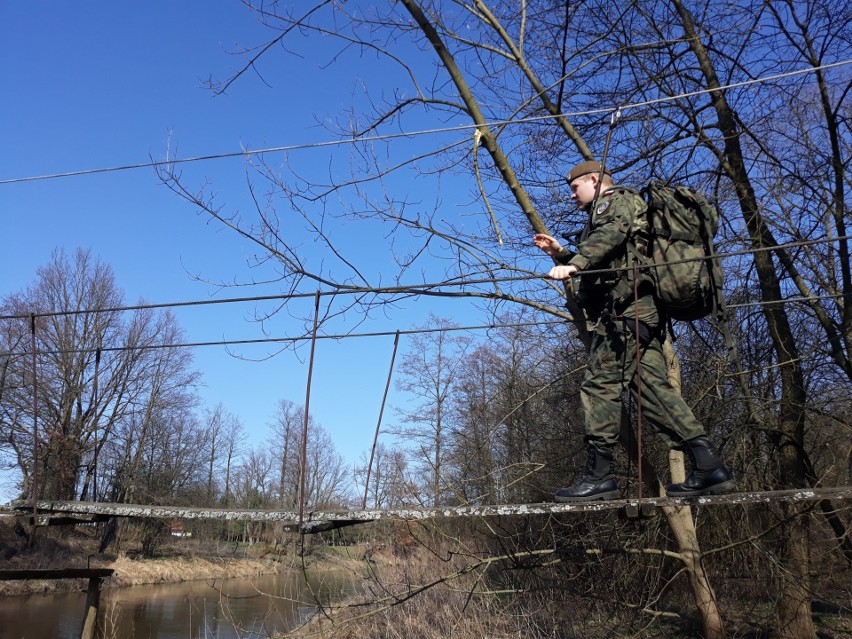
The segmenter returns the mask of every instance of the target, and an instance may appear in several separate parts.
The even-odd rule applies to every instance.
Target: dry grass
[[[441,556],[424,547],[400,554],[390,548],[373,553],[369,574],[361,583],[357,593],[336,608],[324,610],[294,634],[303,638],[332,639],[449,639],[501,639],[518,638],[531,639],[544,636],[531,617],[511,614],[499,594],[489,593],[483,579],[487,564],[476,567],[480,560],[472,556],[450,555]]]
[[[235,559],[212,560],[198,557],[181,557],[143,560],[131,559],[125,556],[119,556],[104,567],[114,568],[115,572],[110,579],[110,587],[121,587],[145,584],[172,583],[178,581],[207,580],[212,579],[250,577],[277,572],[279,565],[267,560]]]

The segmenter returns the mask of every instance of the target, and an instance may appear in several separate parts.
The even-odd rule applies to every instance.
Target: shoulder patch
[[[606,211],[610,204],[609,202],[602,202],[602,203],[598,205],[595,211],[596,216],[597,215],[601,215]]]

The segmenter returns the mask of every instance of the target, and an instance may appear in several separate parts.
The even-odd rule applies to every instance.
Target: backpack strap
[[[649,269],[650,261],[648,250],[650,241],[646,228],[636,227],[636,218],[632,218],[625,242],[625,256],[628,269],[618,274],[618,279],[611,292],[612,299],[616,301],[622,301],[634,295],[635,290],[634,286],[636,278],[640,278],[638,284],[641,284],[650,277]],[[619,186],[614,190],[621,194],[642,196],[642,192],[627,186]],[[647,210],[647,204],[645,210],[637,215],[644,216]],[[646,198],[642,197],[643,203]]]

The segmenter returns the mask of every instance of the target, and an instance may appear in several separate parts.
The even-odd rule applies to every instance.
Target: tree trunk
[[[811,594],[809,572],[809,523],[808,515],[803,513],[803,506],[794,503],[785,506],[785,514],[790,518],[781,530],[781,538],[785,540],[783,550],[784,554],[781,593],[777,609],[778,617],[778,625],[775,635],[776,639],[799,639],[817,636],[811,613]]]
[[[692,590],[695,604],[703,623],[703,639],[726,639],[727,635],[717,603],[715,594],[704,568],[702,555],[690,507],[667,507],[662,509],[676,540],[684,567]],[[683,455],[679,452],[681,475],[683,471]]]
[[[703,559],[690,506],[689,507],[664,508],[663,512],[675,537],[691,586],[696,607],[702,619],[705,639],[726,639],[726,634],[714,591],[704,569]],[[671,340],[667,338],[663,344],[663,351],[667,365],[669,382],[679,393],[681,389],[680,365]],[[684,453],[672,450],[669,455],[669,464],[672,483],[678,483],[685,480]],[[664,487],[659,485],[661,495],[664,491]]]
[[[781,381],[781,398],[778,419],[778,434],[773,443],[777,444],[780,461],[780,478],[782,487],[804,487],[805,468],[802,457],[804,410],[806,395],[801,362],[789,320],[782,304],[768,304],[762,308],[778,362]],[[741,210],[754,248],[761,249],[777,245],[763,218],[747,171],[735,112],[728,103],[709,54],[702,40],[693,17],[680,0],[673,0],[690,47],[697,60],[710,92],[711,103],[718,117],[719,127],[724,137],[724,157],[723,168],[734,185]],[[779,621],[778,636],[800,639],[816,639],[807,592],[809,583],[807,527],[800,516],[787,523],[788,533],[783,536],[782,562],[784,578],[778,607]],[[778,302],[783,299],[780,283],[769,252],[760,249],[753,254],[763,302]],[[795,629],[794,634],[787,634],[787,629]]]

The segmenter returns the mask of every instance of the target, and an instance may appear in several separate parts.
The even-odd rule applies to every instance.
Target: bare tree
[[[24,292],[6,297],[3,307],[13,317],[5,322],[4,345],[13,387],[3,397],[2,439],[15,453],[29,495],[34,488],[38,496],[61,499],[73,499],[92,496],[97,461],[110,441],[149,405],[167,400],[161,390],[183,388],[186,399],[196,376],[189,368],[191,361],[186,351],[151,348],[179,336],[174,319],[169,313],[157,315],[145,309],[133,312],[128,319],[118,310],[123,300],[110,268],[94,258],[88,251],[78,250],[72,260],[58,249],[47,266],[39,269],[35,284]],[[38,401],[38,461],[35,467],[33,397]],[[32,356],[29,335],[36,341],[36,387],[32,378]],[[106,482],[98,487],[98,493],[112,490]]]
[[[279,506],[293,508],[298,504],[300,485],[299,459],[301,455],[301,443],[304,421],[304,412],[294,402],[284,399],[279,401],[278,408],[271,425],[272,435],[272,450],[275,450],[279,460],[278,488]]]
[[[263,447],[249,451],[235,471],[234,476],[234,497],[236,506],[241,508],[260,509],[273,507],[275,503],[275,469],[277,464],[274,455]],[[263,522],[240,522],[243,542],[252,543],[257,541],[263,533]]]
[[[399,508],[418,504],[417,491],[408,479],[408,464],[405,453],[401,448],[387,446],[379,441],[376,447],[370,479],[370,483],[367,488],[368,504],[375,508]],[[364,489],[360,487],[366,479],[367,473],[368,456],[366,452],[362,457],[362,464],[355,467],[355,481],[360,489],[360,493],[364,494]]]
[[[325,429],[318,426],[309,431],[309,445],[307,449],[305,468],[306,477],[305,486],[305,501],[310,508],[342,508],[352,503],[350,491],[351,485],[351,470],[347,467],[343,458],[337,451],[334,442]]]
[[[225,435],[223,457],[221,461],[224,466],[223,493],[223,505],[227,507],[230,503],[232,473],[238,459],[242,454],[246,439],[246,433],[240,421],[236,420],[230,423],[230,428],[226,431]]]
[[[226,504],[229,491],[230,470],[233,459],[242,437],[243,428],[238,417],[228,412],[220,402],[212,409],[205,410],[203,417],[203,424],[202,428],[205,432],[204,445],[207,456],[207,504],[213,506],[220,497]]]
[[[401,423],[387,430],[406,443],[409,455],[431,504],[435,506],[457,501],[457,497],[450,492],[449,477],[445,476],[446,450],[450,437],[450,427],[454,420],[450,398],[455,390],[459,367],[467,355],[471,338],[449,332],[457,326],[449,320],[430,315],[430,319],[422,328],[425,332],[412,335],[410,346],[399,367],[398,389],[411,396],[414,404],[398,409]]]
[[[343,506],[348,500],[349,481],[343,460],[325,429],[311,417],[308,421],[307,441],[304,441],[304,407],[285,399],[280,401],[271,428],[269,449],[277,461],[277,493],[280,506],[294,508],[298,506],[300,498],[303,504],[314,508]],[[301,494],[303,472],[304,476],[304,495]],[[303,450],[306,455],[303,462]]]
[[[487,342],[476,346],[459,366],[459,385],[453,399],[455,420],[451,432],[451,459],[457,484],[466,501],[477,503],[522,503],[550,499],[554,483],[565,482],[567,473],[575,470],[573,451],[582,449],[582,424],[577,382],[585,366],[584,349],[566,349],[561,326],[537,326],[524,314],[506,313],[499,316],[500,327],[490,330]]]

